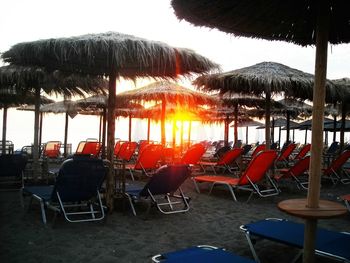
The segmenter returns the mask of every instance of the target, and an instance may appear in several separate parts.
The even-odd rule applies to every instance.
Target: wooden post
[[[65,125],[64,140],[64,158],[68,157],[67,156],[67,146],[68,130],[69,120],[68,115],[69,117],[68,112],[66,112],[65,115]]]
[[[166,144],[165,124],[165,119],[166,107],[166,103],[165,99],[162,99],[162,103],[161,118],[161,144],[162,144],[164,148]]]
[[[316,33],[316,50],[315,73],[315,81],[313,93],[312,133],[310,170],[308,191],[307,198],[307,207],[312,208],[319,208],[320,186],[322,161],[323,139],[323,126],[325,95],[325,87],[327,67],[327,53],[329,29],[329,11],[327,5],[328,1],[320,1],[317,20]],[[303,263],[313,263],[315,260],[315,242],[317,221],[308,219],[305,226]]]
[[[107,117],[108,121],[107,134],[107,158],[109,162],[109,169],[106,182],[106,189],[107,187],[106,196],[106,203],[109,209],[109,212],[112,213],[114,208],[114,200],[115,184],[114,157],[114,152],[115,130],[115,112],[116,90],[116,77],[117,77],[116,73],[112,72],[109,76],[109,89],[108,104]]]
[[[337,120],[337,116],[335,115],[332,117],[334,118],[333,121],[333,142],[337,141],[336,140],[336,130]]]
[[[287,112],[286,125],[286,141],[289,142],[290,140],[290,114],[291,113]]]
[[[269,86],[266,91],[266,96],[265,113],[265,136],[266,148],[267,150],[270,149],[270,142],[271,144],[270,135],[270,117],[271,99],[271,92]]]
[[[131,138],[132,126],[132,117],[133,116],[129,115],[129,127],[128,136],[129,142],[131,142]]]
[[[342,108],[341,119],[340,136],[340,150],[342,151],[344,147],[344,139],[345,123],[346,115],[347,111],[347,107],[346,102],[342,102]]]
[[[102,123],[102,159],[105,159],[106,157],[106,136],[107,120],[107,112],[105,107],[103,108]]]
[[[248,144],[248,126],[246,126],[246,144]]]
[[[150,118],[148,118],[147,129],[147,140],[149,143],[150,139]]]
[[[42,131],[43,125],[42,127],[43,123],[43,112],[40,112],[39,119],[39,140],[38,145],[41,145],[42,143]]]
[[[38,86],[35,90],[35,107],[34,126],[34,133],[33,152],[33,179],[36,181],[38,179],[39,173],[39,150],[40,145],[38,145],[39,122],[40,108],[40,98],[41,100],[40,93],[40,89]]]
[[[275,131],[274,133],[275,129],[275,119],[273,116],[272,120],[271,129],[271,142],[274,143],[275,139]]]
[[[227,146],[228,146],[229,134],[229,116],[226,116],[226,118],[224,122],[224,145]]]
[[[238,104],[236,104],[234,108],[234,118],[235,116],[234,123],[234,144],[235,146],[238,140]]]
[[[7,106],[4,106],[3,109],[3,122],[2,139],[2,153],[3,155],[6,154],[6,138],[7,122]]]

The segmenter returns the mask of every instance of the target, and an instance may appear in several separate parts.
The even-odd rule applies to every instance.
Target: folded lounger
[[[28,195],[40,202],[41,211],[43,223],[46,224],[46,208],[50,208],[56,212],[62,213],[67,221],[72,222],[78,222],[102,220],[105,215],[99,191],[106,175],[106,169],[102,160],[83,156],[76,156],[71,159],[64,161],[59,170],[55,185],[43,186],[27,186],[22,188],[22,197]]]
[[[256,252],[254,248],[252,239],[257,238],[261,238],[270,240],[301,249],[303,248],[304,240],[304,224],[294,222],[280,219],[267,219],[240,226],[241,230],[245,233],[249,245],[256,262],[260,262]],[[342,261],[343,262],[350,262],[350,233],[344,233],[318,228],[315,247],[316,251],[314,252],[318,255]],[[300,256],[301,252],[297,255]]]
[[[252,263],[255,261],[248,259],[244,258],[236,255],[221,248],[205,245],[200,246],[196,246],[188,248],[181,250],[171,252],[157,255],[152,257],[152,262],[157,263],[175,263],[173,262],[182,263],[187,263],[191,262],[192,263],[196,262],[205,263],[211,263],[215,262],[226,263]]]
[[[134,202],[143,199],[148,199],[152,205],[156,206],[159,211],[165,214],[184,212],[188,211],[190,207],[188,203],[189,198],[184,195],[181,189],[182,184],[190,175],[190,170],[188,165],[179,164],[173,165],[165,165],[159,168],[148,181],[144,187],[136,187],[132,185],[127,185],[125,193],[128,198],[134,215],[136,216],[136,211],[134,207]],[[175,195],[178,190],[179,194]]]

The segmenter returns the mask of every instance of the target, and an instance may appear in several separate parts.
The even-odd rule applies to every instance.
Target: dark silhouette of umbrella
[[[241,36],[271,40],[282,40],[303,46],[316,45],[315,81],[313,97],[313,110],[312,143],[308,195],[306,201],[308,208],[315,209],[319,208],[320,187],[323,141],[322,137],[325,96],[325,87],[327,68],[327,55],[328,43],[335,44],[350,43],[350,13],[346,11],[350,6],[349,1],[306,1],[302,0],[290,1],[272,1],[240,0],[199,1],[195,0],[172,0],[172,4],[178,17],[183,18],[197,25],[214,27],[226,32]],[[315,254],[315,239],[317,219],[306,219],[303,262],[314,262]]]
[[[40,112],[53,113],[57,114],[60,113],[65,113],[65,117],[64,138],[64,150],[63,155],[66,159],[67,155],[67,147],[68,133],[69,117],[73,118],[77,115],[78,111],[77,112],[77,107],[74,101],[68,100],[63,100],[65,101],[61,101],[48,104],[45,105],[40,107]]]
[[[191,90],[174,83],[166,81],[158,81],[145,86],[141,88],[128,91],[121,93],[117,95],[118,100],[129,101],[127,100],[140,101],[161,101],[162,108],[161,115],[161,141],[162,145],[166,145],[165,128],[166,108],[167,103],[173,103],[177,104],[186,105],[190,108],[206,104],[213,105],[218,103],[218,100],[215,98],[206,94]]]
[[[218,67],[218,65],[188,49],[180,48],[175,48],[163,43],[144,39],[129,35],[112,32],[98,34],[91,34],[74,37],[42,40],[17,44],[1,55],[3,60],[10,63],[22,64],[39,65],[47,67],[51,69],[59,69],[71,72],[82,72],[88,74],[108,76],[109,80],[109,87],[108,108],[107,117],[108,121],[107,134],[107,158],[110,162],[109,167],[109,172],[107,178],[107,186],[106,201],[111,213],[113,211],[114,203],[115,183],[113,161],[114,157],[115,107],[116,82],[119,77],[134,79],[141,77],[169,78],[174,79],[181,75],[188,76],[194,73],[200,73],[207,72]],[[124,181],[121,188],[124,192]]]
[[[7,109],[13,107],[17,107],[23,105],[33,105],[35,102],[35,96],[32,92],[28,91],[18,90],[13,86],[10,86],[6,88],[6,85],[5,88],[0,88],[0,106],[3,110],[3,118],[2,141],[2,153],[3,155],[6,151],[5,152],[6,145],[6,141],[7,119]],[[41,104],[45,104],[53,102],[53,100],[49,99],[44,96],[41,96],[40,101]],[[42,136],[39,136],[39,142],[41,137]]]
[[[53,71],[47,71],[46,69],[35,66],[21,66],[11,65],[9,66],[0,67],[0,87],[4,87],[4,85],[15,85],[17,90],[34,92],[35,96],[35,107],[34,130],[33,155],[33,169],[34,179],[36,179],[39,171],[39,122],[40,98],[41,90],[48,94],[61,94],[68,98],[74,95],[84,96],[89,92],[102,92],[105,87],[105,83],[102,77],[90,77],[78,74],[69,74],[63,73],[57,70]]]

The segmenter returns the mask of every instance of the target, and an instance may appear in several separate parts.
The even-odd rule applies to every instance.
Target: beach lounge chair
[[[132,158],[134,154],[137,147],[137,143],[136,142],[132,142],[126,141],[128,142],[123,142],[120,147],[119,151],[116,157],[118,159],[116,160],[121,160],[127,162],[129,162]]]
[[[1,190],[19,190],[23,186],[24,170],[27,163],[27,159],[26,155],[20,154],[4,154],[0,156],[0,182]]]
[[[115,143],[114,150],[114,154],[115,158],[117,158],[118,160],[118,155],[120,151],[122,145],[128,141],[123,141],[119,140]]]
[[[202,144],[198,143],[193,145],[185,152],[180,161],[181,164],[193,165],[197,165],[201,158],[204,154],[206,150],[204,146]]]
[[[285,167],[287,167],[288,166],[289,158],[296,147],[296,144],[292,143],[291,143],[283,149],[280,153],[277,159],[276,160],[275,164],[276,166],[281,165]]]
[[[102,160],[84,156],[75,156],[71,159],[68,159],[62,163],[54,185],[46,186],[26,186],[22,188],[22,197],[29,195],[33,199],[39,200],[40,204],[43,224],[47,224],[46,213],[46,208],[54,210],[55,214],[62,213],[68,222],[78,222],[102,220],[105,215],[99,191],[106,175],[106,169]]]
[[[345,150],[336,158],[335,158],[327,168],[323,169],[323,178],[330,179],[334,185],[340,182],[344,184],[349,184],[350,182],[350,178],[349,173],[345,170],[342,169],[343,165],[347,162],[350,157],[350,150]]]
[[[94,157],[98,157],[99,153],[100,153],[102,144],[100,142],[96,141],[86,141],[82,150],[81,154],[86,155],[90,155]]]
[[[217,174],[217,170],[221,170],[223,172],[228,171],[232,173],[238,170],[238,163],[235,161],[240,157],[243,150],[242,148],[235,148],[226,152],[225,152],[217,162],[209,162],[199,161],[198,164],[200,165],[204,172],[207,172],[206,167],[211,167],[212,171],[216,174]]]
[[[134,180],[134,174],[135,172],[139,172],[148,176],[151,176],[151,172],[155,171],[159,166],[159,161],[161,160],[162,154],[162,149],[163,149],[162,145],[156,144],[150,144],[145,147],[143,151],[139,154],[135,164],[128,164],[124,167],[129,171],[132,180]]]
[[[62,143],[59,141],[48,141],[44,146],[42,153],[44,158],[57,158],[61,155],[60,150]]]
[[[266,145],[264,144],[259,144],[261,145],[257,145],[254,149],[250,155],[249,156],[249,152],[248,155],[244,155],[242,160],[244,163],[248,163],[260,152],[266,149]]]
[[[190,176],[190,170],[188,165],[166,165],[159,168],[148,181],[144,187],[136,187],[132,185],[127,185],[125,193],[130,203],[134,215],[136,216],[136,211],[133,203],[142,200],[149,200],[149,209],[151,205],[156,206],[161,213],[168,214],[184,212],[188,211],[190,208],[189,203],[189,198],[185,196],[181,188],[182,183]],[[178,196],[174,193],[178,191]]]
[[[273,176],[273,179],[279,182],[286,179],[291,179],[296,183],[298,188],[307,190],[308,188],[308,178],[301,178],[307,176],[308,176],[306,172],[309,170],[310,160],[310,156],[307,156],[302,159],[301,159],[291,167],[277,170],[278,173]]]
[[[251,192],[251,193],[247,201],[248,202],[254,193],[262,197],[266,197],[276,195],[280,193],[276,185],[267,174],[268,171],[271,167],[276,159],[277,155],[276,151],[272,150],[266,150],[257,154],[251,162],[243,174],[238,178],[234,178],[229,176],[207,175],[203,175],[192,177],[192,179],[198,192],[200,192],[199,188],[197,183],[211,183],[211,187],[209,193],[211,193],[214,186],[219,185],[223,185],[227,186],[234,200],[237,201],[236,196],[233,190],[246,190]],[[266,177],[272,187],[266,187],[262,188],[263,180]]]
[[[212,246],[206,245],[201,245],[197,246],[191,247],[176,251],[160,254],[156,255],[152,257],[152,262],[157,263],[191,263],[197,262],[204,263],[211,263],[215,262],[226,263],[254,263],[254,261],[234,254],[224,249]]]
[[[305,145],[301,147],[301,148],[298,152],[294,157],[292,160],[294,162],[298,161],[298,160],[302,159],[310,152],[311,148],[311,144],[305,144]]]
[[[303,250],[304,240],[304,224],[296,223],[296,222],[279,219],[266,219],[240,226],[240,228],[245,234],[250,248],[256,262],[260,262],[259,258],[256,252],[253,244],[259,239],[265,239],[273,241],[297,248]],[[350,233],[339,232],[318,228],[316,234],[315,251],[316,255],[338,260],[345,262],[350,262]],[[301,255],[302,251],[301,251],[295,259],[296,259]]]

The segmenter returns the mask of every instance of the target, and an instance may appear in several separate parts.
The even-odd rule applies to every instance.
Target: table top
[[[288,199],[290,200],[285,200],[278,203],[278,208],[282,211],[294,216],[303,218],[308,219],[324,219],[338,217],[346,214],[347,210],[345,206],[339,203],[327,200],[319,200],[319,208],[310,208],[306,206],[307,202],[307,199]]]

